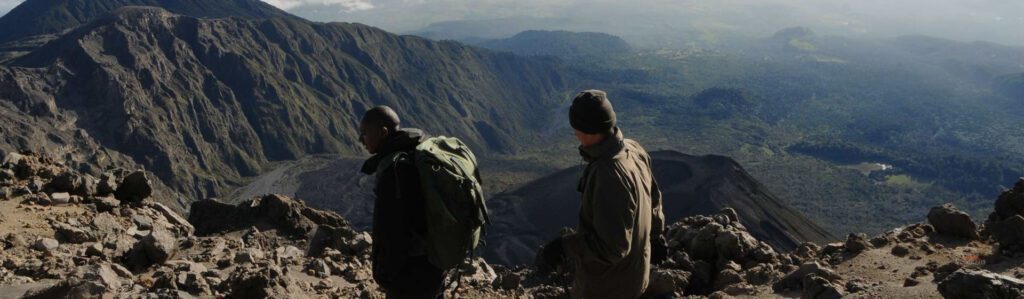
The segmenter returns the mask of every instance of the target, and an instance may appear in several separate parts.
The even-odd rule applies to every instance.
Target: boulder
[[[907,256],[910,252],[910,248],[906,246],[901,244],[902,245],[897,245],[892,248],[890,253],[896,256],[901,257]]]
[[[163,229],[154,229],[139,242],[144,253],[150,264],[162,264],[172,257],[177,253],[179,243],[177,238],[175,238],[173,234]]]
[[[83,184],[83,178],[78,174],[71,171],[64,171],[53,178],[47,185],[48,188],[54,192],[60,192],[69,193],[77,191]]]
[[[802,299],[837,299],[842,298],[845,294],[842,287],[825,278],[813,274],[804,277],[802,281],[803,289],[801,296]]]
[[[994,221],[1002,220],[1019,215],[1024,215],[1024,178],[1021,178],[1012,188],[1003,192],[996,200],[993,213],[990,215],[989,220]]]
[[[689,284],[692,274],[687,271],[675,269],[652,269],[649,286],[646,292],[649,296],[644,296],[651,298],[660,298],[670,294],[681,296]]]
[[[836,272],[817,262],[808,262],[803,264],[797,269],[786,275],[772,286],[773,290],[780,292],[788,290],[794,290],[806,288],[803,284],[805,277],[814,276],[825,279],[831,282],[837,282],[842,279]]]
[[[148,204],[149,207],[158,212],[171,224],[170,228],[177,236],[182,238],[191,236],[195,233],[195,229],[189,221],[185,218],[165,205],[157,202],[153,202]]]
[[[76,278],[70,278],[61,281],[54,285],[30,290],[20,298],[29,299],[73,298],[97,298],[106,293],[106,287],[100,282],[87,280]]]
[[[262,265],[259,268],[247,267],[240,268],[232,273],[223,284],[226,288],[227,298],[289,298],[301,293],[297,287],[279,267],[271,264],[272,265]]]
[[[948,298],[1024,298],[1024,281],[1014,278],[997,274],[983,270],[977,270],[961,269],[951,274],[939,283],[938,290],[943,297]]]
[[[932,208],[927,217],[930,225],[932,225],[938,233],[942,234],[970,239],[980,239],[976,225],[968,214],[955,208],[952,204],[947,204],[942,206]]]
[[[97,183],[96,195],[109,195],[114,193],[117,189],[119,185],[117,176],[112,173],[108,172],[101,175]]]
[[[871,243],[869,243],[867,235],[862,233],[858,234],[850,233],[845,243],[845,251],[852,253],[859,253],[872,247]]]
[[[152,195],[152,184],[145,171],[135,171],[124,178],[123,180],[114,193],[115,196],[118,200],[126,202],[140,202]]]
[[[78,244],[99,241],[95,233],[87,228],[79,228],[66,223],[59,223],[53,227],[57,232],[67,243]]]

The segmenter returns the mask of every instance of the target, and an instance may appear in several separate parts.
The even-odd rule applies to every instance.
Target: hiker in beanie
[[[446,272],[429,263],[423,239],[416,237],[425,235],[427,225],[424,212],[424,200],[417,171],[411,163],[396,163],[392,160],[396,153],[411,151],[428,137],[419,129],[405,129],[400,127],[400,120],[396,112],[386,106],[377,106],[364,113],[360,126],[360,141],[372,156],[363,165],[362,172],[377,176],[377,184],[373,191],[375,196],[372,235],[372,258],[374,278],[384,291],[388,298],[443,298],[443,288]]]
[[[624,138],[623,133],[616,125],[616,115],[605,92],[597,90],[586,90],[575,97],[569,111],[570,123],[580,144],[579,152],[588,164],[577,187],[583,196],[576,231],[560,237],[545,245],[538,257],[538,264],[553,265],[566,259],[575,267],[575,276],[571,292],[573,298],[638,298],[648,286],[652,259],[657,263],[665,258],[664,217],[662,212],[661,193],[652,175],[649,155],[637,142]]]

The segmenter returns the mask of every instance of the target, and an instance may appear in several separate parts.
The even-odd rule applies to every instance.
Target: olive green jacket
[[[580,148],[581,154],[588,163],[578,188],[582,195],[582,203],[579,215],[579,223],[575,233],[563,237],[564,248],[576,270],[572,293],[572,298],[637,298],[644,292],[649,282],[651,242],[663,242],[664,219],[661,194],[651,172],[649,155],[637,142],[623,138],[621,131],[616,128],[615,133],[597,145]]]

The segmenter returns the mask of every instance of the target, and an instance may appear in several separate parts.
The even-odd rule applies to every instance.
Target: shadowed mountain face
[[[224,17],[265,18],[279,17],[296,18],[290,14],[258,0],[221,0],[215,1],[201,0],[42,0],[27,0],[0,19],[0,43],[43,34],[57,34],[86,23],[109,12],[125,6],[151,6],[162,7],[171,12],[190,16],[215,18]]]
[[[737,211],[741,223],[748,228],[753,236],[781,250],[789,250],[806,241],[821,243],[832,241],[835,237],[772,195],[733,160],[722,156],[693,156],[671,151],[652,152],[652,170],[663,192],[665,217],[668,223],[673,223],[686,216],[715,213],[724,207],[732,207]],[[584,167],[580,166],[564,170],[489,200],[493,225],[489,228],[483,255],[488,261],[506,264],[531,264],[537,247],[557,236],[561,227],[575,227],[579,208],[579,193],[575,190]]]
[[[513,152],[526,145],[512,140],[530,140],[531,132],[540,131],[562,98],[566,82],[558,65],[548,60],[524,58],[446,42],[399,36],[358,24],[314,23],[292,18],[250,19],[238,18],[208,19],[177,15],[158,8],[129,7],[96,19],[25,55],[0,66],[0,99],[26,114],[56,121],[55,130],[80,131],[102,148],[116,151],[156,173],[161,180],[192,198],[218,196],[247,177],[263,173],[265,163],[323,153],[348,154],[360,152],[357,129],[359,116],[373,105],[388,104],[405,116],[404,124],[434,128],[433,133],[458,136],[481,152]],[[35,148],[37,144],[10,146]]]

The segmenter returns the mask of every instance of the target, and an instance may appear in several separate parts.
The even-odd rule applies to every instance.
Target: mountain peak
[[[88,22],[110,12],[126,6],[150,6],[162,8],[173,13],[196,17],[213,18],[231,17],[254,18],[273,18],[277,17],[298,18],[259,0],[27,0],[0,18],[0,44],[39,35],[59,34]]]

